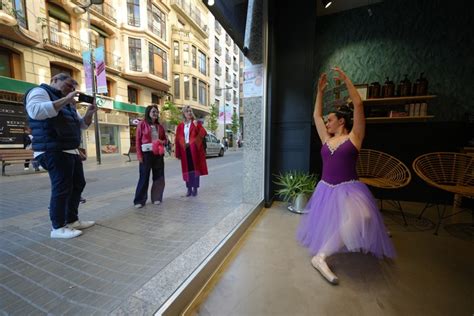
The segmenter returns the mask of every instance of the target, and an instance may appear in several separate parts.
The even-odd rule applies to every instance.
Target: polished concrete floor
[[[359,315],[474,315],[474,255],[472,239],[472,226],[454,225],[441,228],[438,236],[433,235],[434,225],[430,220],[418,221],[415,216],[408,216],[408,226],[404,226],[400,215],[394,212],[384,212],[384,219],[398,253],[397,259],[391,262],[378,260],[370,255],[356,254],[339,254],[327,260],[339,278],[340,284],[336,286],[328,284],[311,265],[308,253],[295,240],[295,231],[301,216],[288,212],[283,204],[275,202],[272,208],[265,209],[223,264],[185,313],[189,315]],[[422,205],[413,203],[405,205],[415,214]],[[435,214],[436,210],[430,210],[428,216]],[[466,216],[467,221],[473,218]]]

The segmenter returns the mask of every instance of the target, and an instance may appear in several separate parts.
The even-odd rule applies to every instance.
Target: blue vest
[[[76,149],[80,146],[81,136],[80,122],[75,108],[68,105],[66,105],[59,111],[57,116],[43,120],[36,120],[28,116],[29,125],[32,131],[32,147],[34,151],[60,151],[72,149]],[[52,102],[61,98],[62,98],[62,92],[46,84],[41,84],[39,87],[47,91],[47,92]],[[25,105],[26,103],[26,98],[31,89],[25,94]]]

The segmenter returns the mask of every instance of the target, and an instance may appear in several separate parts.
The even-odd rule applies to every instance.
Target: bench
[[[22,149],[0,149],[0,160],[2,163],[2,176],[6,176],[5,170],[6,166],[13,164],[24,164],[26,159],[27,160],[33,160],[33,152],[32,150]]]
[[[128,162],[131,162],[132,161],[131,158],[130,154],[135,153],[136,155],[136,147],[134,146],[130,146],[129,151],[127,153],[123,153],[123,155],[128,157]]]

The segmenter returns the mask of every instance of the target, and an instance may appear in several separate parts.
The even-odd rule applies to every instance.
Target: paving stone
[[[94,161],[85,163],[85,171],[87,184],[83,195],[88,201],[80,206],[79,218],[96,220],[98,224],[84,231],[80,237],[68,240],[51,239],[49,235],[51,227],[47,210],[50,194],[50,183],[46,173],[4,177],[0,177],[0,244],[0,263],[0,280],[5,289],[0,286],[0,298],[6,297],[9,303],[0,302],[0,310],[12,314],[40,314],[44,311],[53,314],[78,315],[107,315],[122,306],[124,311],[139,311],[138,307],[153,313],[158,306],[143,301],[129,300],[144,284],[161,273],[167,265],[184,252],[231,212],[240,203],[241,189],[237,183],[240,179],[233,171],[241,167],[241,156],[226,155],[223,159],[209,159],[210,175],[202,178],[202,188],[198,197],[193,199],[181,197],[184,188],[178,160],[166,161],[166,186],[163,206],[148,205],[140,210],[133,209],[132,200],[138,178],[137,164],[123,163],[122,156],[109,163],[105,160],[115,158],[104,157],[104,164],[99,167]],[[220,192],[225,186],[233,189]],[[125,301],[133,305],[127,307]],[[42,298],[39,293],[46,293]]]

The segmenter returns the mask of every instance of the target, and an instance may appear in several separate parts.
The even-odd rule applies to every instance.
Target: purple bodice
[[[338,147],[333,150],[328,146],[327,142],[322,146],[321,153],[323,164],[322,180],[330,184],[337,184],[348,181],[358,179],[356,168],[356,165],[359,153],[357,149],[349,139],[347,139],[341,143]]]

